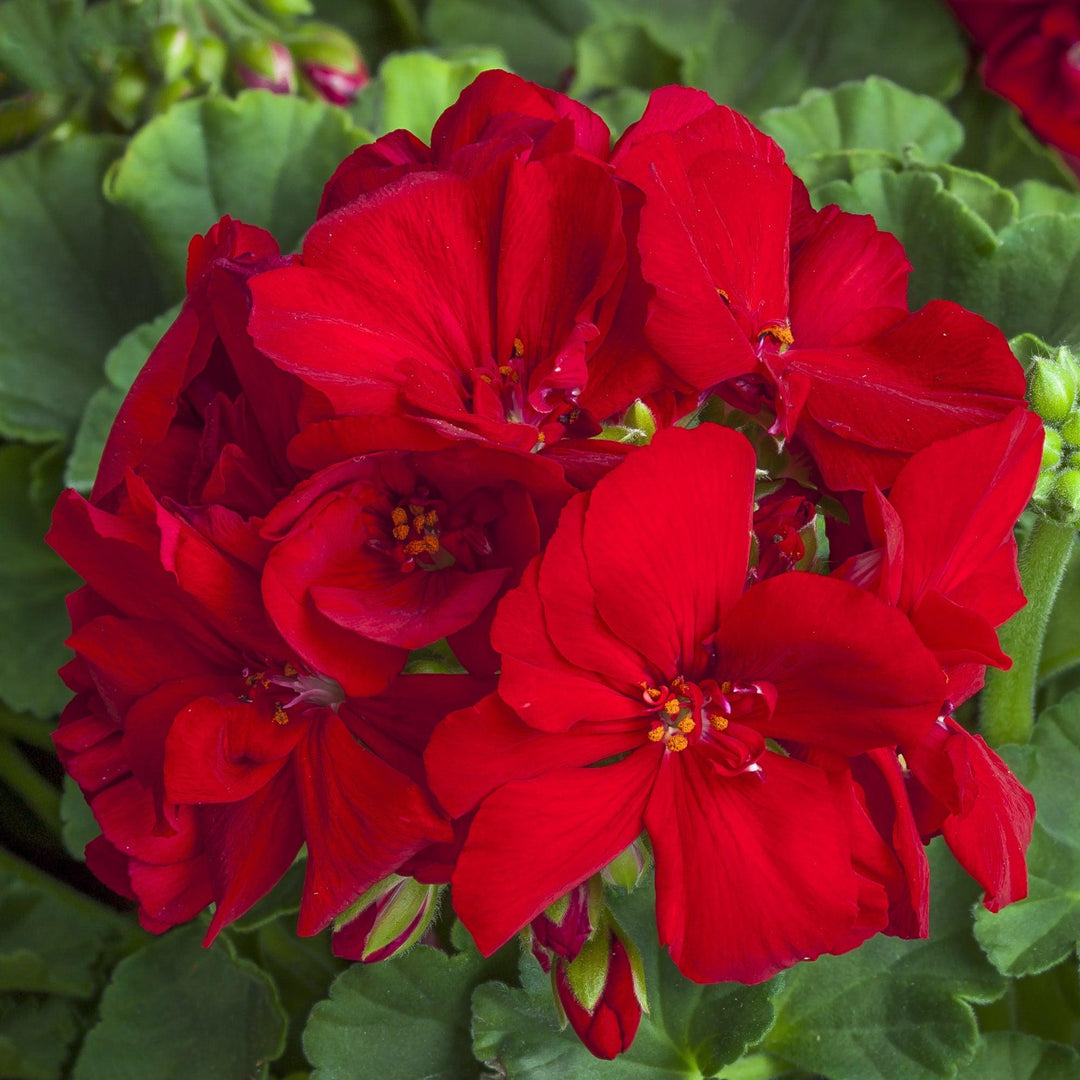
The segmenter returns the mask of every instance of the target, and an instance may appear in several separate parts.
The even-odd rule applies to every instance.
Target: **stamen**
[[[696,726],[695,722],[691,717],[687,716],[677,723],[678,730],[684,734],[688,734],[694,730]]]
[[[438,524],[438,516],[436,510],[428,510],[425,515],[425,523],[429,528]]]
[[[734,684],[730,681],[724,680],[721,685],[720,688],[722,694],[727,695],[732,693],[734,689]]]
[[[525,349],[524,344],[521,338],[515,337],[513,344],[513,354],[514,358],[519,359],[523,358]]]
[[[665,731],[664,727],[661,725],[650,729],[647,736],[650,741],[655,743],[660,741],[664,738]]]
[[[393,509],[391,516],[392,521],[395,526],[407,524],[408,519],[408,514],[402,507],[397,507]]]
[[[409,536],[410,530],[408,525],[403,524],[394,526],[392,530],[392,534],[397,541],[404,541]]]
[[[712,713],[708,716],[712,728],[719,732],[724,731],[729,725],[729,720],[721,714],[717,713]]]
[[[688,745],[688,740],[685,735],[681,734],[671,735],[666,744],[667,749],[676,752],[684,751]]]
[[[431,554],[437,553],[440,549],[439,539],[433,535],[427,535],[423,537],[422,543],[425,545],[427,551]]]
[[[680,703],[677,699],[673,698],[664,703],[663,710],[668,716],[675,716],[680,712],[682,707]]]
[[[790,346],[793,342],[793,335],[789,327],[785,326],[773,326],[767,328],[762,332],[762,336],[768,335],[772,337],[783,347]]]
[[[273,721],[279,725],[285,725],[289,723],[289,718],[281,702],[274,702]]]
[[[645,699],[653,703],[657,702],[662,695],[660,690],[654,687],[650,687],[645,684],[642,684]]]
[[[418,533],[425,527],[425,513],[418,513],[413,519],[412,526]]]
[[[292,663],[287,661],[283,666],[283,671],[284,675],[291,678],[297,676],[299,673],[296,667]]]

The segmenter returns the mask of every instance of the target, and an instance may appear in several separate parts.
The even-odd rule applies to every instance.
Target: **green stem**
[[[6,735],[30,746],[55,754],[55,750],[51,736],[53,726],[49,723],[27,714],[16,713],[0,704],[0,735]]]
[[[1077,530],[1039,516],[1020,551],[1019,566],[1027,605],[1000,629],[999,636],[1002,650],[1013,659],[1013,667],[1008,671],[987,669],[985,688],[981,696],[981,728],[988,742],[995,746],[1010,742],[1028,742],[1033,728],[1037,673],[1048,621],[1071,551]]]
[[[721,1071],[724,1080],[772,1080],[772,1078],[781,1077],[791,1072],[793,1068],[789,1063],[765,1053],[752,1053],[724,1067]]]
[[[44,779],[33,766],[8,738],[0,736],[0,780],[14,791],[20,798],[54,834],[59,835],[61,828],[59,791]]]
[[[385,0],[388,9],[400,31],[403,43],[406,47],[420,44],[422,39],[420,17],[412,0]]]

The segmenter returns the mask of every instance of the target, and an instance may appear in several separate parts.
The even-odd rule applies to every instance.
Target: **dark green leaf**
[[[827,956],[792,969],[776,1001],[777,1021],[763,1042],[764,1049],[810,1072],[821,1072],[833,1080],[928,1080],[953,1077],[957,1064],[967,1059],[975,1049],[977,1030],[970,1001],[991,1001],[1005,990],[1005,982],[986,961],[971,935],[971,906],[979,890],[937,840],[931,848],[932,882],[931,937],[926,941],[904,941],[879,935],[852,953],[837,957]]]
[[[323,186],[339,162],[366,138],[343,110],[291,96],[249,90],[235,99],[217,96],[181,103],[148,123],[134,138],[108,178],[107,193],[112,200],[130,210],[140,222],[157,258],[155,266],[173,301],[182,295],[188,243],[193,234],[206,232],[224,213],[271,231],[285,250],[292,250],[314,218]]]
[[[1080,1054],[1070,1047],[1040,1039],[1033,1036],[1016,1033],[999,1032],[981,1036],[974,1058],[957,1073],[956,1080],[1073,1080],[1080,1075]]]
[[[1080,664],[1080,560],[1080,546],[1074,544],[1073,552],[1062,582],[1048,625],[1039,664],[1039,681],[1052,678]]]
[[[43,144],[0,160],[0,434],[43,443],[72,435],[88,398],[100,381],[105,354],[126,331],[165,306],[142,243],[123,213],[107,203],[101,192],[102,175],[122,145],[115,139],[78,136],[60,144]]]
[[[761,115],[759,126],[780,143],[794,167],[805,156],[845,150],[870,150],[886,153],[901,161],[912,159],[928,162],[947,162],[962,145],[964,130],[947,109],[932,97],[916,94],[885,79],[873,76],[861,81],[846,83],[830,91],[811,89],[804,94],[797,105],[771,109]]]
[[[917,92],[946,96],[959,86],[968,56],[959,28],[945,6],[933,0],[734,0],[727,5],[729,19],[687,60],[687,81],[712,93],[719,100],[751,113],[795,101],[807,87],[828,86],[874,74],[897,81]]]
[[[82,20],[83,3],[78,0],[8,0],[0,6],[0,70],[29,89],[59,91],[83,89],[90,83],[88,73],[78,61],[77,46]]]
[[[777,983],[748,987],[740,984],[698,985],[684,978],[657,943],[652,888],[644,887],[612,904],[618,920],[642,951],[649,1008],[630,1049],[613,1062],[597,1062],[569,1028],[560,1030],[548,977],[530,955],[521,957],[522,990],[494,982],[479,987],[474,996],[474,1054],[512,1080],[539,1080],[564,1076],[590,1080],[646,1080],[651,1077],[714,1077],[768,1029],[773,1017],[772,997]]]
[[[204,950],[200,943],[206,927],[199,923],[169,933],[118,964],[101,1002],[100,1019],[84,1041],[73,1074],[75,1080],[206,1080],[232,1080],[263,1075],[267,1064],[283,1052],[285,1018],[272,980],[251,963],[235,959],[224,941]]]
[[[418,1080],[467,1080],[480,1072],[470,1054],[469,1003],[473,989],[490,974],[492,961],[485,962],[473,949],[450,956],[432,947],[420,946],[399,957],[372,965],[354,964],[333,982],[329,998],[314,1007],[304,1035],[304,1050],[315,1067],[314,1080],[357,1080],[357,1062],[363,1060],[369,1075]]]
[[[65,848],[72,856],[80,861],[85,861],[85,845],[102,833],[81,790],[70,776],[65,775],[60,808],[62,827],[62,838]]]
[[[7,1080],[61,1080],[71,1048],[80,1030],[79,1010],[74,1003],[58,997],[42,998],[30,996],[0,995],[0,1075]]]
[[[63,643],[69,626],[63,598],[78,586],[78,579],[44,543],[53,500],[61,487],[56,473],[63,460],[52,451],[14,444],[0,448],[0,519],[5,523],[0,533],[0,697],[17,710],[27,710],[44,717],[56,714],[70,695],[55,672],[71,655]],[[35,500],[30,496],[35,467],[44,457],[51,465],[52,479],[48,496]]]
[[[682,61],[680,56],[662,46],[644,24],[630,22],[593,25],[576,40],[575,80],[568,91],[574,96],[592,102],[591,95],[604,91],[613,91],[625,87],[646,91],[680,81]],[[642,109],[638,107],[635,119],[641,115]]]
[[[1035,798],[1037,809],[1034,837],[1028,853],[1029,896],[995,914],[980,909],[976,917],[976,936],[994,964],[1008,975],[1025,975],[1043,971],[1072,953],[1080,936],[1080,808],[1076,780],[1080,772],[1080,694],[1074,693],[1039,717],[1030,746],[1004,748],[1000,753]]]
[[[123,399],[153,349],[175,319],[180,307],[174,306],[151,322],[142,324],[124,336],[105,358],[104,369],[106,384],[98,388],[90,398],[78,429],[65,471],[65,484],[85,494],[92,488],[104,445]]]

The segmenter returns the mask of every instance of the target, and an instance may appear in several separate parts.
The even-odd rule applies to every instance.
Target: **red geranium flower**
[[[816,575],[788,572],[745,590],[755,463],[749,442],[730,430],[706,424],[692,431],[668,430],[567,506],[552,542],[498,609],[492,641],[504,658],[498,693],[441,723],[425,756],[435,792],[453,815],[479,804],[453,878],[454,906],[484,952],[490,952],[579,882],[601,869],[645,829],[655,850],[659,934],[684,974],[698,981],[760,981],[801,958],[850,949],[887,923],[887,881],[902,871],[874,828],[849,777],[804,763],[767,744],[767,738],[850,755],[921,738],[934,723],[945,694],[943,674],[904,616],[860,589]]]
[[[638,241],[642,274],[653,290],[645,331],[655,352],[679,379],[703,391],[716,390],[742,409],[773,411],[777,433],[803,440],[832,490],[888,487],[906,458],[931,442],[998,419],[1023,401],[1023,374],[1001,333],[983,319],[951,303],[937,300],[911,315],[905,302],[909,265],[896,238],[878,231],[870,218],[846,214],[831,206],[814,213],[804,188],[785,164],[779,147],[736,113],[721,106],[702,112],[702,94],[687,90],[680,121],[678,97],[669,90],[646,111],[641,134],[615,153],[616,171],[644,194]],[[664,118],[664,126],[649,117],[654,107]]]

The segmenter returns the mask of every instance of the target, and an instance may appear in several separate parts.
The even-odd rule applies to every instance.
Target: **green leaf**
[[[1072,190],[1077,190],[1077,180],[1057,153],[1038,140],[1024,124],[1019,113],[1011,104],[984,89],[978,74],[973,73],[960,94],[949,103],[965,129],[965,142],[955,161],[959,165],[990,175],[1003,185],[1014,185],[1031,178]]]
[[[101,192],[101,178],[122,144],[111,138],[79,136],[61,143],[47,143],[0,159],[0,435],[43,443],[72,435],[88,398],[100,381],[102,362],[108,350],[130,327],[152,316],[164,306],[142,243],[124,214],[107,203]]]
[[[974,1058],[957,1073],[956,1080],[1073,1080],[1080,1075],[1080,1054],[1070,1047],[1040,1039],[1034,1036],[1011,1032],[999,1032],[981,1036]]]
[[[228,1080],[265,1075],[265,1066],[282,1054],[286,1021],[272,980],[250,962],[235,959],[223,939],[207,950],[199,944],[206,927],[198,923],[169,933],[119,963],[101,1001],[99,1023],[87,1034],[75,1066],[73,1080],[192,1080]]]
[[[106,187],[109,198],[134,213],[157,257],[155,267],[172,301],[182,296],[188,244],[193,234],[206,232],[224,213],[271,231],[286,251],[293,249],[314,219],[323,186],[341,160],[367,138],[341,109],[291,96],[249,90],[233,99],[217,95],[179,104],[141,128],[111,172]]]
[[[915,91],[945,97],[959,86],[967,61],[967,50],[958,26],[944,5],[932,0],[762,0],[732,0],[727,4],[728,18],[687,62],[686,80],[712,93],[717,99],[748,113],[795,101],[806,88],[814,86],[828,87],[874,74],[897,81]]]
[[[976,936],[993,963],[1008,975],[1029,975],[1045,970],[1071,954],[1080,938],[1080,800],[1077,796],[1076,776],[1080,773],[1080,693],[1075,692],[1039,717],[1030,746],[1004,748],[1000,753],[1035,798],[1037,810],[1033,841],[1028,853],[1029,896],[994,914],[981,909],[976,915]]]
[[[620,1080],[647,1080],[652,1077],[715,1077],[766,1032],[774,1016],[771,999],[778,981],[752,987],[736,984],[698,985],[684,978],[658,944],[652,888],[642,886],[628,896],[615,898],[611,909],[642,952],[649,1009],[629,1050],[611,1063],[597,1063],[570,1028],[560,1029],[549,980],[532,957],[524,954],[521,961],[522,990],[495,981],[479,987],[473,997],[475,1055],[510,1080],[543,1080],[558,1076]]]
[[[792,969],[776,1001],[777,1021],[762,1044],[764,1049],[810,1072],[821,1072],[833,1080],[952,1078],[957,1064],[972,1055],[978,1034],[970,1001],[987,1002],[1002,994],[1006,983],[989,965],[972,938],[970,908],[979,890],[948,854],[940,840],[931,845],[931,937],[925,941],[905,941],[879,935],[855,951],[839,957],[826,956]]]
[[[472,48],[441,56],[428,52],[395,53],[386,59],[379,70],[380,108],[376,131],[384,132],[404,127],[425,142],[429,140],[433,125],[443,111],[456,101],[461,91],[483,71],[506,66],[506,59],[498,48]]]
[[[52,451],[15,444],[0,447],[0,519],[5,523],[0,533],[0,696],[15,709],[44,717],[56,714],[70,696],[55,672],[71,656],[63,642],[70,630],[63,598],[79,586],[79,580],[44,543],[52,504],[60,489],[58,471],[63,460]],[[48,481],[48,491],[33,498],[34,469],[44,464],[55,479]]]
[[[85,849],[87,844],[102,833],[86,800],[76,782],[69,776],[65,774],[60,807],[62,830],[61,837],[66,850],[79,861],[85,861]]]
[[[587,0],[430,0],[425,17],[425,28],[429,37],[440,44],[462,46],[483,42],[499,48],[505,55],[512,70],[547,85],[558,85],[565,72],[572,67],[574,60],[574,39],[592,22]]]
[[[64,484],[87,495],[92,488],[106,440],[124,397],[149,356],[178,314],[180,305],[175,305],[151,322],[140,325],[124,336],[106,356],[104,366],[106,384],[98,388],[90,398],[78,429],[65,471]]]
[[[501,954],[485,962],[473,948],[450,956],[429,946],[419,946],[406,954],[374,965],[354,964],[333,982],[329,998],[314,1007],[304,1034],[304,1050],[315,1068],[312,1080],[356,1080],[356,1062],[363,1059],[368,1075],[436,1080],[465,1080],[479,1072],[470,1055],[469,1004],[473,989],[505,961]]]
[[[81,1028],[78,1008],[71,1002],[57,997],[41,998],[0,994],[0,1075],[9,1080],[61,1080],[71,1048]]]
[[[1023,218],[1043,214],[1059,213],[1073,215],[1080,214],[1080,194],[1039,180],[1025,180],[1016,186],[1015,191],[1018,200],[1019,216]]]
[[[845,150],[873,150],[891,155],[900,161],[914,159],[927,162],[948,162],[961,145],[964,137],[963,129],[947,109],[932,97],[916,94],[883,78],[873,76],[861,81],[846,83],[830,91],[809,89],[796,105],[771,109],[762,114],[758,125],[781,144],[793,166],[805,156]]]
[[[680,81],[682,64],[681,56],[660,44],[644,24],[632,22],[599,23],[588,28],[576,41],[576,61],[574,67],[574,80],[568,92],[573,96],[592,103],[591,95],[627,87],[644,91]],[[634,120],[644,111],[639,108]]]
[[[39,0],[8,0],[0,6],[0,70],[27,88],[37,90],[61,91],[82,89],[89,84],[88,72],[77,60],[77,44],[82,22],[81,3],[76,0],[54,0],[50,4]]]

